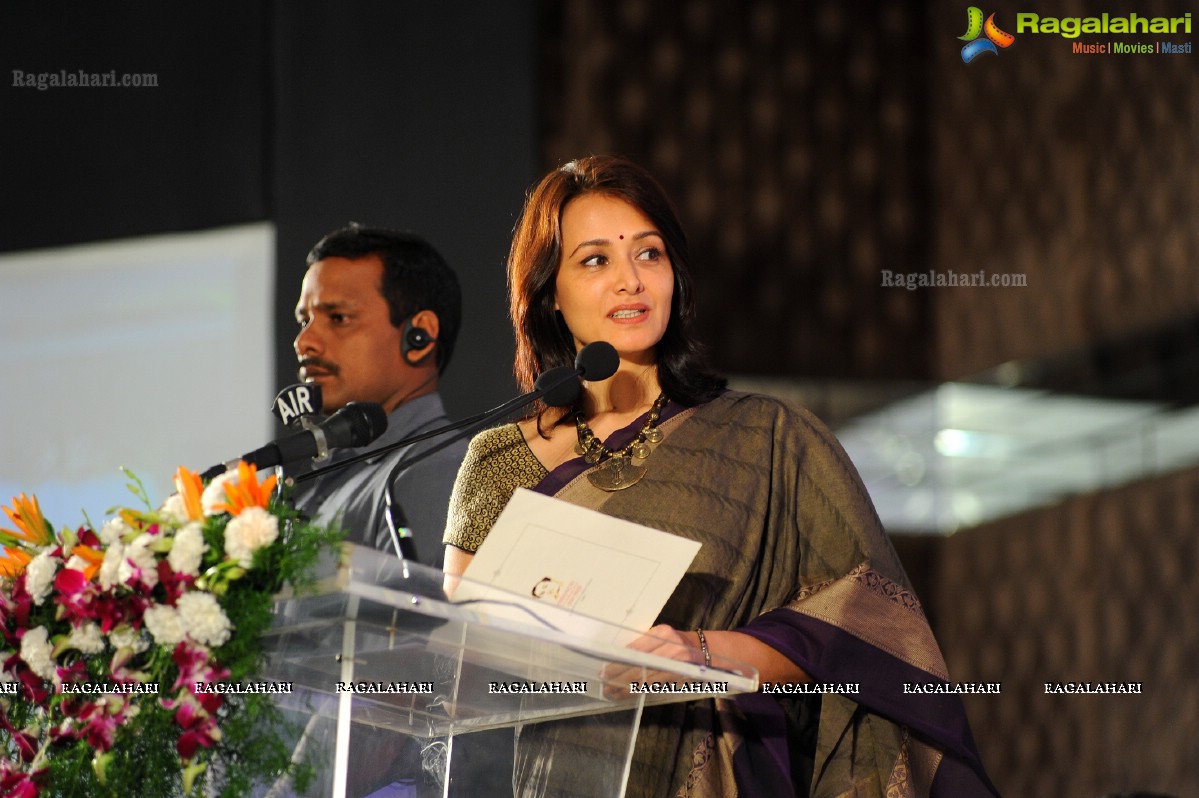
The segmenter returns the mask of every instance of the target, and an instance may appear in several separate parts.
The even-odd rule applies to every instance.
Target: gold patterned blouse
[[[530,449],[519,427],[514,423],[479,433],[471,441],[452,492],[443,542],[472,553],[476,551],[517,488],[533,488],[549,473]]]

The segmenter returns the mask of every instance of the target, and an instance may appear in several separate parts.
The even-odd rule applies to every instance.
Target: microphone
[[[575,365],[581,379],[589,381],[603,381],[614,375],[619,367],[620,362],[619,355],[614,346],[604,341],[597,341],[583,347],[576,356]]]
[[[467,428],[443,442],[409,458],[401,458],[389,472],[384,493],[385,518],[397,555],[401,560],[417,562],[415,545],[403,511],[394,495],[394,481],[401,471],[480,429],[503,415],[540,398],[549,406],[570,406],[577,400],[582,389],[580,378],[599,382],[611,377],[619,366],[619,355],[611,344],[601,341],[584,346],[576,356],[575,367],[559,366],[542,373],[535,382],[534,390],[479,416],[418,436],[414,441],[462,428]]]
[[[311,480],[369,458],[374,458],[394,450],[457,430],[469,429],[420,454],[421,459],[477,431],[487,424],[514,410],[543,398],[552,406],[568,406],[576,400],[581,389],[579,378],[596,382],[608,379],[615,373],[619,365],[619,356],[612,344],[598,340],[582,348],[576,356],[575,367],[561,366],[549,369],[537,378],[534,390],[477,415],[419,434],[411,436],[368,452],[362,453],[290,478],[295,484]]]
[[[411,531],[399,502],[393,494],[394,482],[400,471],[432,455],[462,438],[473,434],[496,419],[518,408],[540,399],[550,406],[569,406],[576,401],[581,391],[580,378],[596,382],[611,378],[619,366],[619,355],[610,343],[599,341],[587,345],[577,353],[574,367],[560,366],[548,370],[539,376],[532,391],[485,412],[423,433],[411,436],[366,453],[362,453],[287,479],[291,485],[311,480],[369,458],[374,458],[394,450],[458,430],[463,430],[439,444],[409,457],[401,457],[389,473],[384,493],[382,510],[397,555],[401,560],[418,562]]]
[[[391,487],[399,472],[424,456],[423,454],[411,460],[402,459],[394,466],[385,483],[388,487],[384,494],[385,518],[395,551],[401,560],[419,562],[411,529],[408,525],[405,513],[393,494]],[[541,399],[549,406],[556,407],[569,406],[576,401],[581,391],[581,384],[578,378],[581,369],[573,369],[567,365],[547,370],[536,379],[534,393],[542,392]],[[430,432],[430,437],[462,426],[489,420],[494,410]],[[594,374],[603,373],[603,368],[591,367],[588,372]],[[446,445],[460,439],[461,435],[450,440]],[[431,451],[439,451],[440,446]]]
[[[231,461],[214,466],[201,474],[201,478],[207,480],[219,475],[237,463],[238,458],[261,469],[289,463],[306,458],[327,458],[329,449],[364,446],[377,438],[387,429],[387,415],[380,404],[367,402],[351,402],[309,429],[287,435]]]

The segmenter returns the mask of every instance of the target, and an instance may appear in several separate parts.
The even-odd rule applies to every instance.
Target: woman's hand
[[[646,633],[628,644],[627,648],[682,662],[703,665],[704,659],[696,634],[691,633],[689,642],[687,634],[668,625],[662,624],[653,627]],[[649,671],[640,666],[624,663],[608,663],[601,672],[605,695],[610,698],[622,698],[629,695],[631,683],[652,682],[672,682],[678,680],[678,676],[667,671]]]
[[[735,631],[705,631],[704,636],[715,669],[719,670],[721,662],[725,658],[753,666],[758,670],[760,682],[783,683],[804,683],[812,681],[810,676],[788,658],[773,648],[750,635]],[[629,644],[628,648],[692,664],[703,664],[705,660],[698,635],[695,631],[685,632],[661,623]],[[603,674],[605,682],[627,690],[627,683],[645,681],[676,681],[675,677],[663,671],[645,672],[639,667],[621,664],[613,664],[606,667]]]
[[[696,633],[685,633],[666,624],[660,624],[653,627],[640,637],[629,643],[627,647],[633,650],[654,654],[666,658],[702,664],[704,660]]]

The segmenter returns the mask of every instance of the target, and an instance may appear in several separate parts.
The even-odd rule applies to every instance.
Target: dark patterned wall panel
[[[936,269],[1027,274],[1028,288],[940,289],[934,301],[939,378],[957,378],[1008,360],[1034,358],[1184,316],[1199,309],[1199,63],[1195,55],[1072,54],[1070,40],[1052,35],[1020,34],[1010,49],[963,64],[957,37],[966,28],[965,4],[943,1],[934,5],[928,19],[934,57],[931,98],[933,149],[933,250]],[[1037,10],[1061,16],[1135,12],[1144,17],[1180,15],[1191,7],[1180,2],[1149,2],[1106,7],[1074,0]],[[985,7],[1005,30],[1015,32],[1015,11],[1029,11],[1028,4],[1005,2]],[[1082,36],[1080,40],[1191,40],[1191,36]]]
[[[644,2],[640,0],[582,0],[544,3],[544,161],[547,168],[582,154],[605,152],[624,154],[650,167],[672,195],[687,227],[697,268],[703,331],[723,368],[740,373],[927,378],[931,369],[926,300],[919,292],[879,291],[880,271],[923,268],[927,250],[925,90],[922,13],[913,2],[887,4],[874,13],[860,13],[835,2],[796,3],[792,0]]]
[[[957,681],[1002,682],[1002,695],[968,697],[966,703],[984,760],[1000,789],[1007,795],[1085,798],[1137,788],[1181,796],[1199,794],[1199,577],[1199,548],[1194,537],[1199,524],[1199,470],[1192,470],[1065,503],[961,533],[943,542],[933,593],[928,599],[951,673]],[[1141,695],[1054,695],[1045,693],[1046,682],[1142,682]]]
[[[542,161],[546,167],[589,152],[620,152],[648,164],[674,196],[691,235],[700,277],[701,320],[723,368],[742,373],[852,377],[959,378],[1008,360],[1038,357],[1199,310],[1199,57],[1073,56],[1066,38],[1023,35],[1004,53],[964,65],[959,55],[966,8],[958,3],[853,5],[825,2],[683,0],[672,4],[622,0],[546,1],[543,5],[544,88]],[[1026,274],[1028,288],[908,290],[881,288],[881,273],[929,270]],[[1181,13],[1176,2],[1138,3],[1141,15]],[[1012,30],[1018,5],[1008,2],[987,9]],[[1077,0],[1053,11],[1061,15],[1092,13]]]

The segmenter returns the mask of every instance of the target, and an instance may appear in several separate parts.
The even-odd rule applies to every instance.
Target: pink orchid
[[[6,731],[17,746],[22,759],[26,762],[32,762],[35,758],[38,750],[36,737],[15,728],[4,712],[0,709],[0,726]]]
[[[116,730],[124,720],[124,713],[112,714],[108,713],[102,702],[97,702],[99,710],[91,713],[83,732],[84,739],[95,749],[101,753],[110,750],[114,743]]]
[[[69,665],[56,665],[56,671],[59,681],[66,683],[70,683],[87,681],[88,677],[85,660],[78,659]]]
[[[165,558],[158,561],[158,572],[159,584],[165,588],[166,594],[166,599],[164,603],[174,606],[180,597],[194,585],[195,577],[175,572]]]
[[[96,617],[89,606],[94,596],[94,589],[91,582],[83,572],[68,568],[64,568],[58,572],[54,580],[54,587],[60,598],[61,606],[66,610],[68,618],[77,619],[90,619]]]
[[[88,604],[86,612],[88,617],[93,618],[99,621],[102,633],[108,634],[119,625],[128,622],[135,628],[140,628],[142,617],[150,603],[149,599],[138,593],[130,593],[120,596],[114,595],[110,592],[101,592],[94,595]]]
[[[44,681],[31,670],[18,653],[13,654],[4,661],[3,669],[16,678],[22,685],[24,698],[45,707],[51,693],[46,688]],[[23,629],[18,632],[18,638],[24,631]]]
[[[11,614],[16,623],[18,631],[29,626],[29,617],[32,606],[32,599],[26,590],[24,573],[13,584],[11,608]]]
[[[0,794],[5,798],[36,798],[39,791],[35,780],[47,772],[43,769],[32,774],[16,771],[7,771],[0,775]]]
[[[177,742],[176,748],[182,760],[189,761],[194,756],[198,747],[210,747],[220,739],[221,735],[214,718],[208,718],[205,723],[183,733]]]
[[[196,693],[196,683],[211,683],[228,678],[229,672],[210,658],[209,652],[203,647],[185,640],[177,645],[172,656],[179,669],[179,675],[174,684],[173,689],[185,688],[194,694]],[[206,693],[197,697],[205,704],[212,703],[209,699],[214,696],[219,699],[219,694]],[[216,707],[221,703],[217,700]],[[216,711],[214,706],[210,711]]]
[[[182,690],[177,699],[162,700],[163,707],[169,710],[174,710],[174,720],[183,731],[176,743],[178,753],[185,762],[193,757],[198,746],[209,747],[219,740],[221,735],[214,716],[194,695]]]

